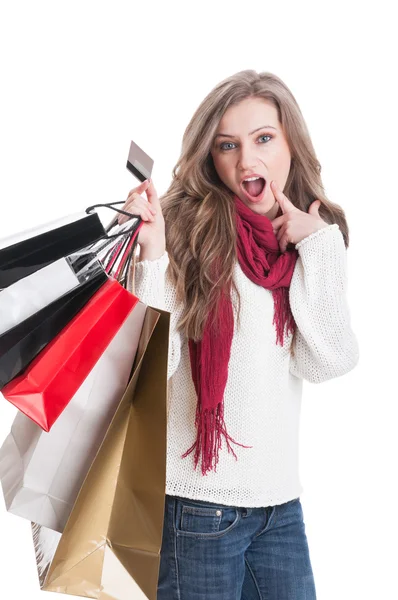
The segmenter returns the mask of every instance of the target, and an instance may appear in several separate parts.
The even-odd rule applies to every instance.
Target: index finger
[[[151,180],[147,179],[141,183],[136,187],[130,190],[128,196],[133,195],[131,194],[136,193],[141,194],[147,187],[150,181]]]
[[[148,200],[149,203],[155,206],[160,204],[156,190],[153,183],[152,179],[149,179],[149,184],[145,191],[147,196]]]

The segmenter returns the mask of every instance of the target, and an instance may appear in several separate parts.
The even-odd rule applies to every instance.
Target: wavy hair
[[[343,235],[346,248],[349,242],[349,233],[344,211],[326,197],[321,179],[321,166],[317,158],[304,118],[292,93],[281,79],[272,73],[243,70],[221,81],[203,100],[193,115],[184,132],[180,157],[172,172],[173,177],[169,188],[160,198],[166,229],[166,247],[170,261],[168,272],[176,289],[177,299],[183,303],[183,311],[177,327],[188,337],[196,341],[201,340],[205,323],[211,308],[217,308],[221,295],[234,286],[239,302],[238,320],[240,312],[240,297],[233,279],[234,264],[237,260],[236,209],[231,192],[220,179],[216,171],[210,151],[219,122],[227,109],[247,98],[264,98],[277,109],[279,123],[284,132],[291,153],[291,168],[283,191],[295,206],[306,213],[313,200],[320,199],[319,215],[329,224],[337,223]],[[212,266],[215,260],[219,266],[216,276]],[[294,355],[294,335],[290,351]]]

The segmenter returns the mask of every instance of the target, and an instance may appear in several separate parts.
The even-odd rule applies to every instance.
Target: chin
[[[252,203],[247,201],[247,199],[242,199],[243,202],[254,212],[262,215],[266,217],[267,213],[273,212],[272,213],[277,212],[277,210],[275,206],[276,202],[275,200],[271,205],[268,202],[262,201],[257,204]]]

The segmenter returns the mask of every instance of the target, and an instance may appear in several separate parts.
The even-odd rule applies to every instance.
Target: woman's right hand
[[[141,248],[141,256],[145,255],[149,258],[156,258],[161,256],[164,252],[166,248],[165,231],[165,223],[157,193],[152,181],[145,180],[138,186],[130,191],[125,204],[123,205],[122,210],[141,217],[143,223],[138,234],[138,242]],[[127,222],[130,218],[120,213],[118,219],[119,224]],[[147,196],[147,199],[141,196],[144,190]]]

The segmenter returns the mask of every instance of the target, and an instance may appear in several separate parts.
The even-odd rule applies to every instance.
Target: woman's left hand
[[[293,204],[277,185],[274,179],[271,183],[271,190],[282,211],[283,214],[271,221],[275,233],[278,240],[281,252],[285,252],[286,248],[289,243],[296,244],[312,233],[328,225],[320,216],[318,212],[321,201],[316,199],[310,206],[308,213],[302,211],[293,205]]]

